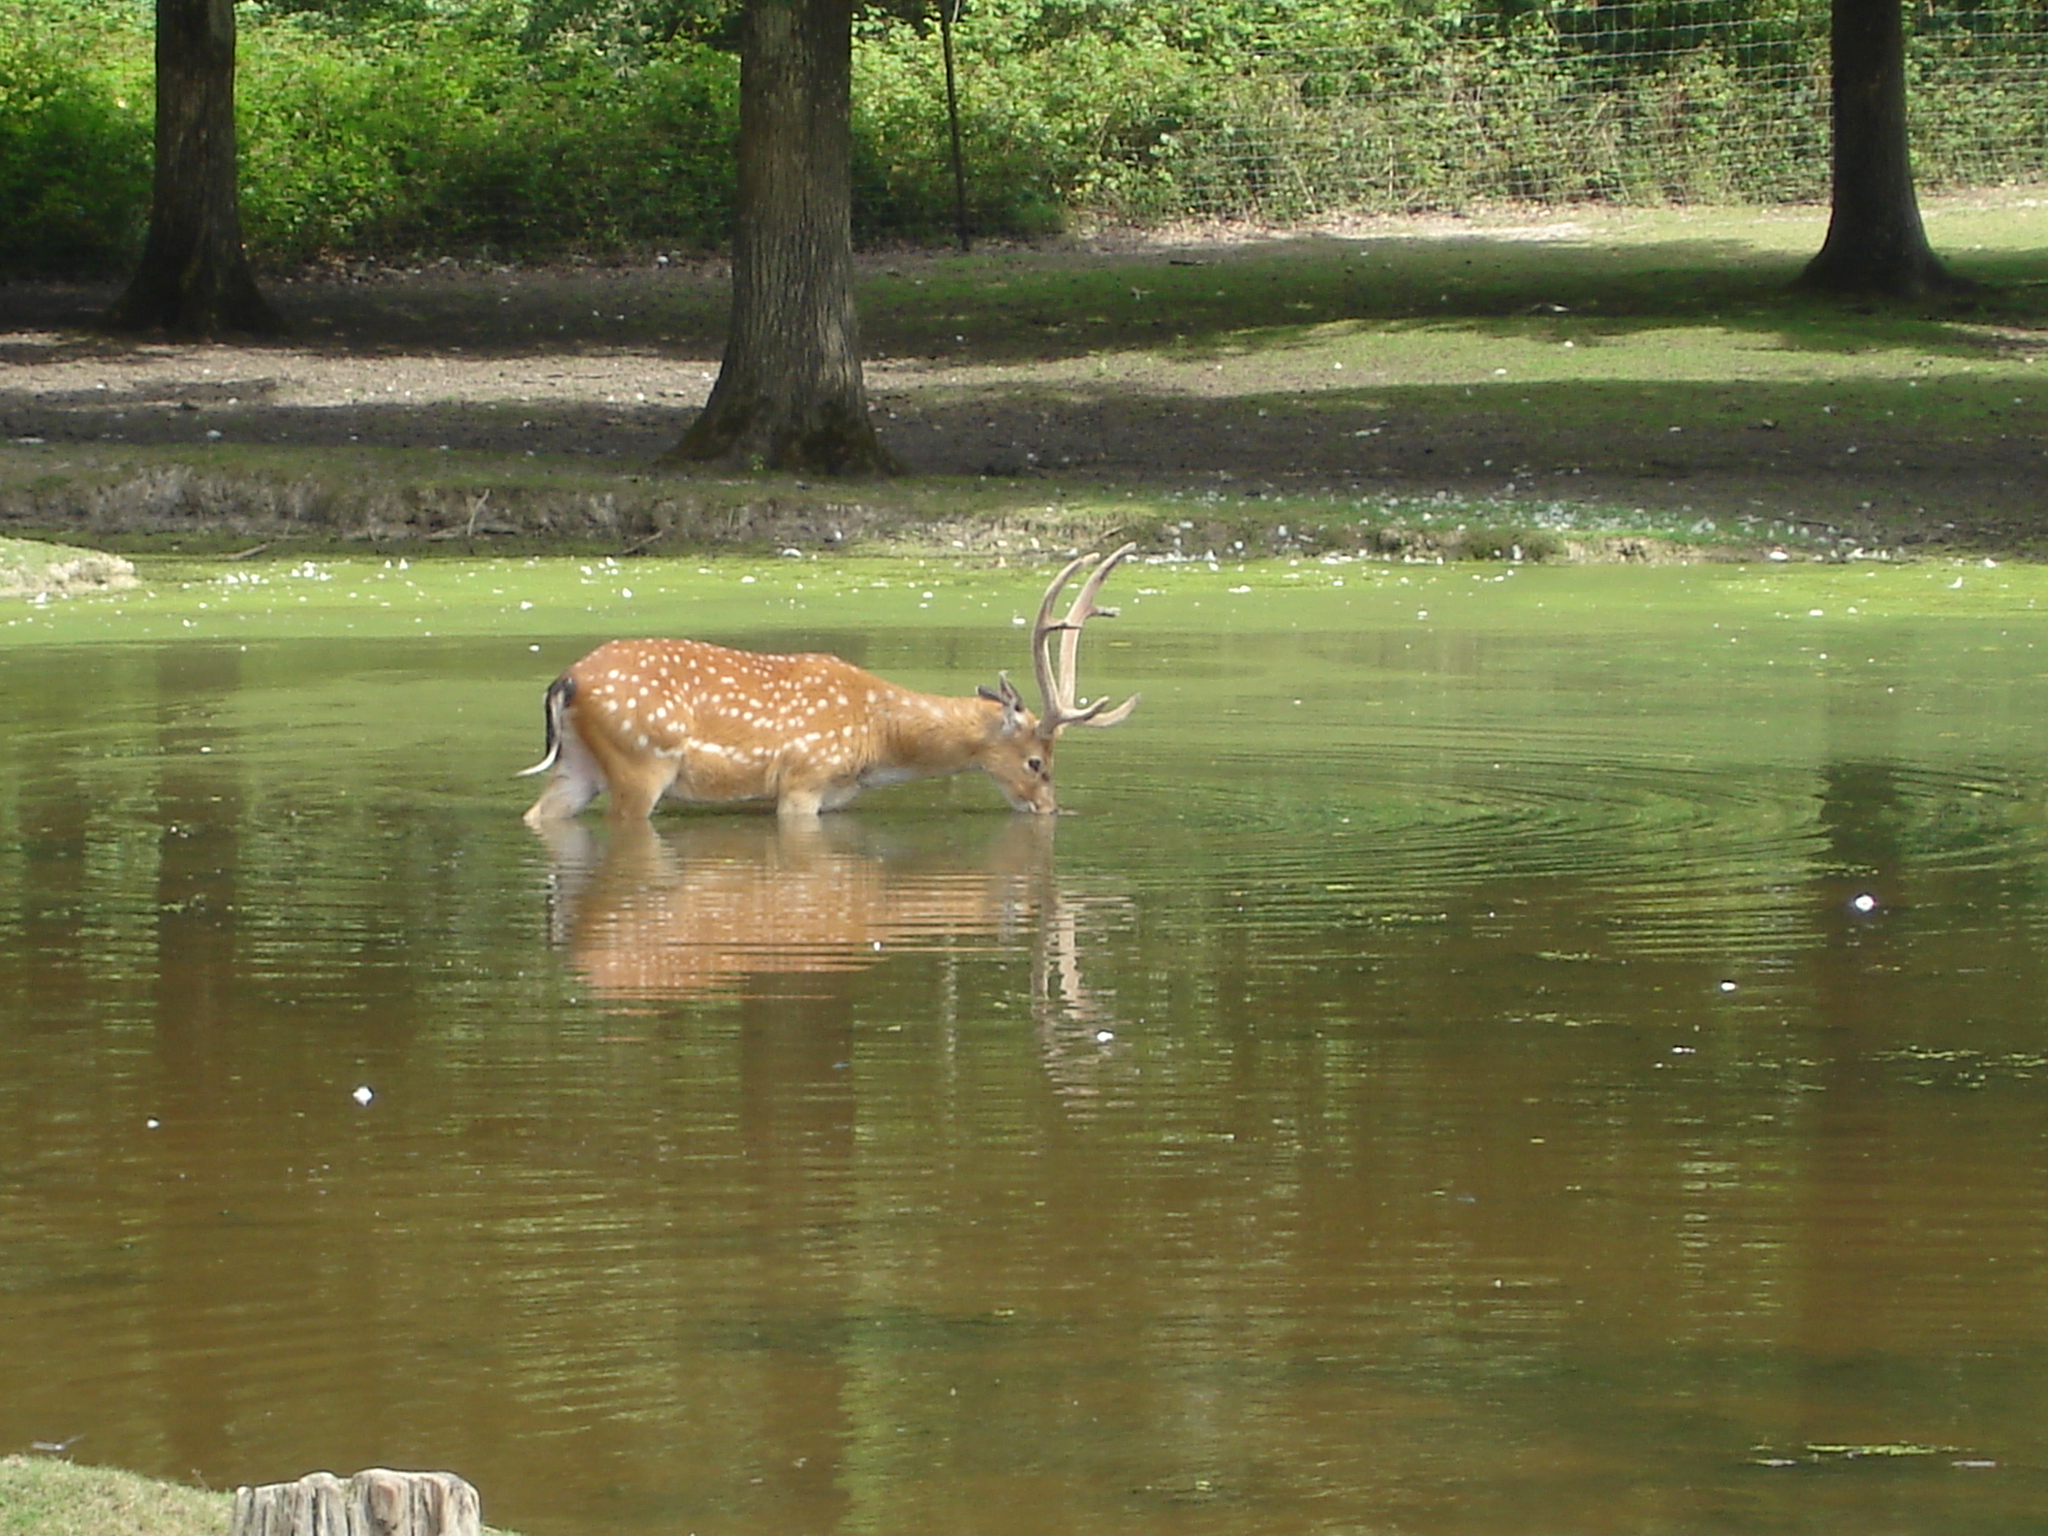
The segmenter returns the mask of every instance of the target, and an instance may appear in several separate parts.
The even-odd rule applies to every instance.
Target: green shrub
[[[325,252],[433,252],[534,256],[655,244],[710,246],[722,240],[730,219],[738,76],[732,59],[706,49],[686,48],[625,76],[592,58],[536,60],[514,40],[423,25],[383,30],[371,44],[328,38],[302,23],[274,22],[245,40],[243,82],[244,214],[252,250],[271,259],[304,260]]]
[[[1163,183],[1164,149],[1174,129],[1215,115],[1203,102],[1199,73],[1190,57],[1090,32],[1056,37],[1034,53],[1011,49],[1002,35],[979,34],[961,53],[962,126],[971,220],[982,233],[1034,235],[1055,226],[1070,205],[1143,213]],[[953,186],[941,60],[936,40],[900,24],[874,28],[863,39],[855,60],[857,223],[864,233],[926,232],[952,224]]]
[[[118,270],[132,255],[147,217],[151,181],[148,80],[123,47],[134,40],[115,32],[97,36],[103,50],[97,75],[84,66],[75,28],[85,19],[61,13],[16,11],[0,16],[0,271],[40,276],[95,276]]]

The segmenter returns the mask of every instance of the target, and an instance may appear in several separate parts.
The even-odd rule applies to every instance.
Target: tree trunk
[[[240,1488],[236,1491],[228,1536],[481,1536],[480,1501],[474,1486],[449,1472],[403,1472],[373,1467],[345,1481],[325,1472],[310,1473],[294,1482]]]
[[[1832,218],[1824,246],[1803,272],[1799,286],[1816,291],[1908,298],[1967,289],[1971,284],[1950,274],[1928,244],[1918,209],[1909,158],[1901,0],[1831,0],[1831,48],[1833,152]]]
[[[742,20],[741,103],[730,328],[721,370],[705,407],[664,463],[716,462],[742,467],[849,475],[891,472],[898,466],[876,437],[864,393],[851,284],[851,0],[748,0]]]
[[[275,334],[286,327],[257,287],[242,244],[238,193],[234,107],[235,33],[234,0],[156,0],[155,33],[156,95],[153,197],[146,245],[131,284],[105,315],[106,324],[123,330],[161,330],[178,336],[208,337],[225,333]]]

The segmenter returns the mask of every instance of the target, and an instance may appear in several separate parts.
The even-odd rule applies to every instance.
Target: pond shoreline
[[[501,466],[444,459],[429,471],[376,454],[352,462],[199,462],[183,454],[96,459],[71,450],[50,474],[0,473],[0,550],[38,548],[39,559],[0,559],[0,597],[130,585],[128,557],[387,554],[652,556],[772,553],[854,558],[940,556],[1004,563],[1133,541],[1145,555],[1194,560],[1329,556],[1414,564],[1461,562],[1666,565],[1784,559],[1910,559],[1915,545],[1875,543],[1819,521],[1700,518],[1680,527],[1625,509],[1497,499],[1270,497],[1184,499],[1150,490],[1097,489],[1047,498],[1045,487],[938,480],[816,483],[782,475],[724,479]],[[1980,553],[1978,547],[1921,542],[1920,553]]]

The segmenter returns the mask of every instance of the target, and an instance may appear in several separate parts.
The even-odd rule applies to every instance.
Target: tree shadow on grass
[[[1540,226],[1530,235],[1296,237],[1243,244],[1118,251],[1007,249],[966,256],[920,251],[864,255],[857,294],[869,356],[963,364],[1045,363],[1129,350],[1285,347],[1318,325],[1427,322],[1509,335],[1530,321],[1593,322],[1609,330],[1710,326],[1773,335],[1783,346],[1844,353],[1891,345],[1962,357],[1983,349],[1986,324],[2048,332],[2048,250],[1967,252],[1954,265],[1988,289],[1965,306],[1859,306],[1791,294],[1803,259],[1724,237],[1639,242],[1591,233],[1560,237]],[[388,272],[375,281],[300,280],[269,285],[294,332],[279,345],[323,351],[513,357],[646,350],[669,356],[715,357],[723,346],[728,294],[719,263],[667,267]],[[0,330],[57,331],[83,326],[111,293],[80,285],[0,284]],[[150,343],[74,338],[48,344],[105,352]]]
[[[1724,237],[1647,242],[1477,234],[1464,237],[1300,238],[1238,246],[866,256],[862,300],[884,436],[917,474],[1147,486],[1504,495],[1765,506],[1840,517],[1875,508],[1994,518],[2007,528],[2038,519],[2038,485],[2048,482],[2048,391],[2015,388],[2014,369],[1812,367],[1815,377],[1740,377],[1706,333],[1736,333],[1728,353],[1781,349],[1974,361],[2008,352],[2038,356],[2048,338],[2048,250],[1974,252],[1958,267],[2004,286],[1969,311],[1855,307],[1790,296],[1798,259]],[[48,444],[203,445],[321,452],[426,449],[644,469],[683,427],[721,338],[723,279],[709,266],[683,273],[617,270],[412,275],[371,283],[297,283],[278,290],[302,328],[295,349],[361,364],[345,404],[290,404],[271,385],[293,371],[285,349],[208,350],[71,338],[35,322],[33,295],[0,287],[0,322],[22,326],[7,355],[28,362],[39,347],[109,362],[102,380],[0,390],[8,434]],[[1511,378],[1495,378],[1488,344],[1637,338],[1636,372],[1654,369],[1645,333],[1670,330],[1676,362],[1665,378],[1622,377],[1598,359],[1523,347]],[[454,381],[402,402],[397,386],[461,374],[440,364],[454,353],[510,363],[516,399],[465,395]],[[1362,336],[1378,379],[1332,368]],[[130,364],[151,352],[176,375],[145,382]],[[1443,338],[1440,359],[1402,337]],[[1219,371],[1204,361],[1231,356],[1254,360]]]
[[[1945,355],[1973,355],[1985,346],[1978,329],[1990,322],[2048,331],[2048,287],[2027,280],[2048,268],[2048,252],[2000,253],[1969,269],[1991,288],[1970,306],[1852,306],[1790,292],[1803,262],[1727,239],[1605,245],[1476,237],[1463,239],[1293,240],[1196,256],[1177,251],[1036,265],[1029,256],[952,264],[919,277],[876,275],[862,295],[864,331],[877,356],[1041,363],[1101,353],[1174,347],[1196,352],[1288,347],[1321,325],[1430,323],[1491,334],[1516,334],[1531,321],[1597,325],[1611,331],[1697,326],[1755,332],[1789,347],[1847,353],[1894,345]]]

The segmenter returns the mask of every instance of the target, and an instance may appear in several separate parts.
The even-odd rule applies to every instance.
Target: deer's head
[[[978,689],[979,696],[998,705],[976,764],[989,774],[1013,809],[1047,815],[1058,811],[1052,771],[1058,737],[1071,725],[1110,727],[1126,719],[1140,700],[1137,694],[1111,710],[1107,697],[1085,704],[1075,697],[1078,649],[1082,628],[1091,617],[1117,617],[1118,609],[1099,606],[1095,601],[1106,578],[1137,547],[1129,542],[1098,562],[1087,576],[1063,618],[1053,618],[1062,593],[1092,555],[1077,556],[1052,580],[1041,601],[1031,640],[1033,665],[1044,703],[1043,714],[1033,715],[1007,674],[1000,674],[997,687]]]

